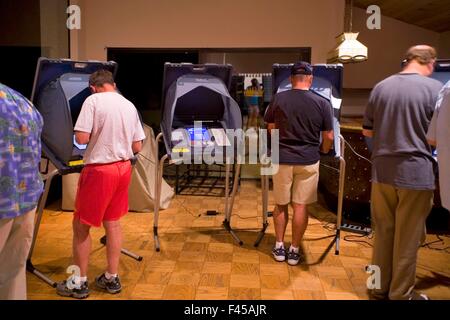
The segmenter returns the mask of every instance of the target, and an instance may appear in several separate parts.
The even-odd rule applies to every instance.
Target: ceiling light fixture
[[[352,32],[352,16],[353,0],[346,0],[345,17],[345,24],[348,25],[347,32],[345,32],[336,37],[338,43],[336,47],[328,53],[327,62],[330,63],[354,63],[366,61],[368,58],[368,48],[357,40],[358,32]]]

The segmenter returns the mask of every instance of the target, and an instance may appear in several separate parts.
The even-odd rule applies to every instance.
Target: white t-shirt
[[[84,132],[90,133],[90,141],[84,155],[84,164],[98,164],[129,160],[133,157],[132,144],[134,142],[144,140],[145,136],[136,108],[133,104],[118,93],[114,92],[105,92],[92,95],[85,100],[75,126],[74,130]]]

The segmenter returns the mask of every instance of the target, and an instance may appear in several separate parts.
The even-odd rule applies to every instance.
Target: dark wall
[[[0,21],[0,61],[2,62],[0,74],[0,82],[20,92],[30,98],[34,76],[37,60],[41,54],[40,13],[40,2],[37,0],[0,0],[0,7],[1,16]]]
[[[40,46],[41,42],[40,29],[40,0],[0,0],[0,14],[1,12],[0,25],[1,34],[0,41],[0,45],[5,46],[29,46],[33,47]]]
[[[118,71],[116,77],[116,84],[123,95],[132,102],[133,102],[143,117],[144,122],[153,127],[159,127],[161,104],[162,85],[164,66],[165,62],[179,63],[184,62],[197,64],[199,59],[197,51],[165,50],[110,48],[108,50],[108,60],[112,60],[118,63]]]

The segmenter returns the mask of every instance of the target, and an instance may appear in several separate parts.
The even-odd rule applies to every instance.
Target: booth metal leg
[[[255,247],[258,247],[263,238],[265,234],[265,232],[269,224],[268,223],[268,203],[269,181],[269,176],[267,175],[261,175],[261,179],[262,199],[263,221],[263,226],[261,230],[258,234],[257,238],[254,244]]]
[[[237,164],[236,169],[234,176],[233,188],[231,198],[231,204],[230,201],[229,191],[230,169],[231,165],[227,163],[225,167],[225,171],[226,175],[225,180],[225,220],[223,221],[223,225],[226,231],[227,231],[231,234],[233,238],[238,244],[242,246],[243,242],[237,235],[231,227],[231,216],[234,203],[235,195],[238,187],[238,183],[240,174],[240,164]]]
[[[58,169],[54,169],[45,177],[44,190],[39,200],[36,212],[36,218],[32,242],[26,264],[26,270],[31,273],[37,276],[37,277],[53,287],[56,287],[56,282],[51,279],[35,268],[32,262],[32,258],[33,252],[35,247],[40,226],[46,202],[52,181],[55,176],[59,174]]]
[[[155,250],[160,253],[160,243],[158,233],[159,211],[160,207],[160,203],[162,188],[162,182],[164,166],[164,162],[168,157],[168,155],[164,155],[160,160],[156,170],[155,183],[155,192],[154,215],[154,222],[153,231]]]
[[[240,164],[236,164],[235,169],[235,171],[233,179],[233,187],[231,195],[231,201],[228,208],[229,212],[228,219],[231,220],[231,212],[232,214],[235,198],[235,196],[238,188],[239,182],[239,178],[241,166]]]
[[[337,214],[336,233],[335,240],[336,244],[335,251],[335,255],[339,255],[340,249],[340,230],[342,223],[342,215],[344,192],[345,181],[346,167],[346,162],[344,157],[345,155],[345,142],[344,137],[340,134],[341,150],[341,154],[339,160],[340,164],[339,177],[338,203]]]
[[[143,259],[143,257],[132,252],[126,249],[122,248],[121,251],[121,253],[134,259],[138,261],[142,261]],[[100,240],[100,242],[101,244],[106,246],[107,240],[107,238],[105,234]]]

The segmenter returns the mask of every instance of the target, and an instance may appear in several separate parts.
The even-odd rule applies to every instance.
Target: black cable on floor
[[[360,235],[348,235],[344,236],[343,240],[348,242],[361,243],[367,244],[368,246],[373,247],[373,246],[370,242],[363,240],[358,240],[364,238],[371,239],[372,237],[372,233],[368,234]],[[351,237],[353,238],[350,238]]]
[[[449,253],[450,246],[445,247],[441,248],[437,248],[430,245],[432,245],[438,243],[443,244],[441,245],[445,244],[445,241],[440,235],[436,234],[437,240],[432,241],[424,244],[420,247],[423,247],[432,250],[439,251],[443,251],[447,253]]]

